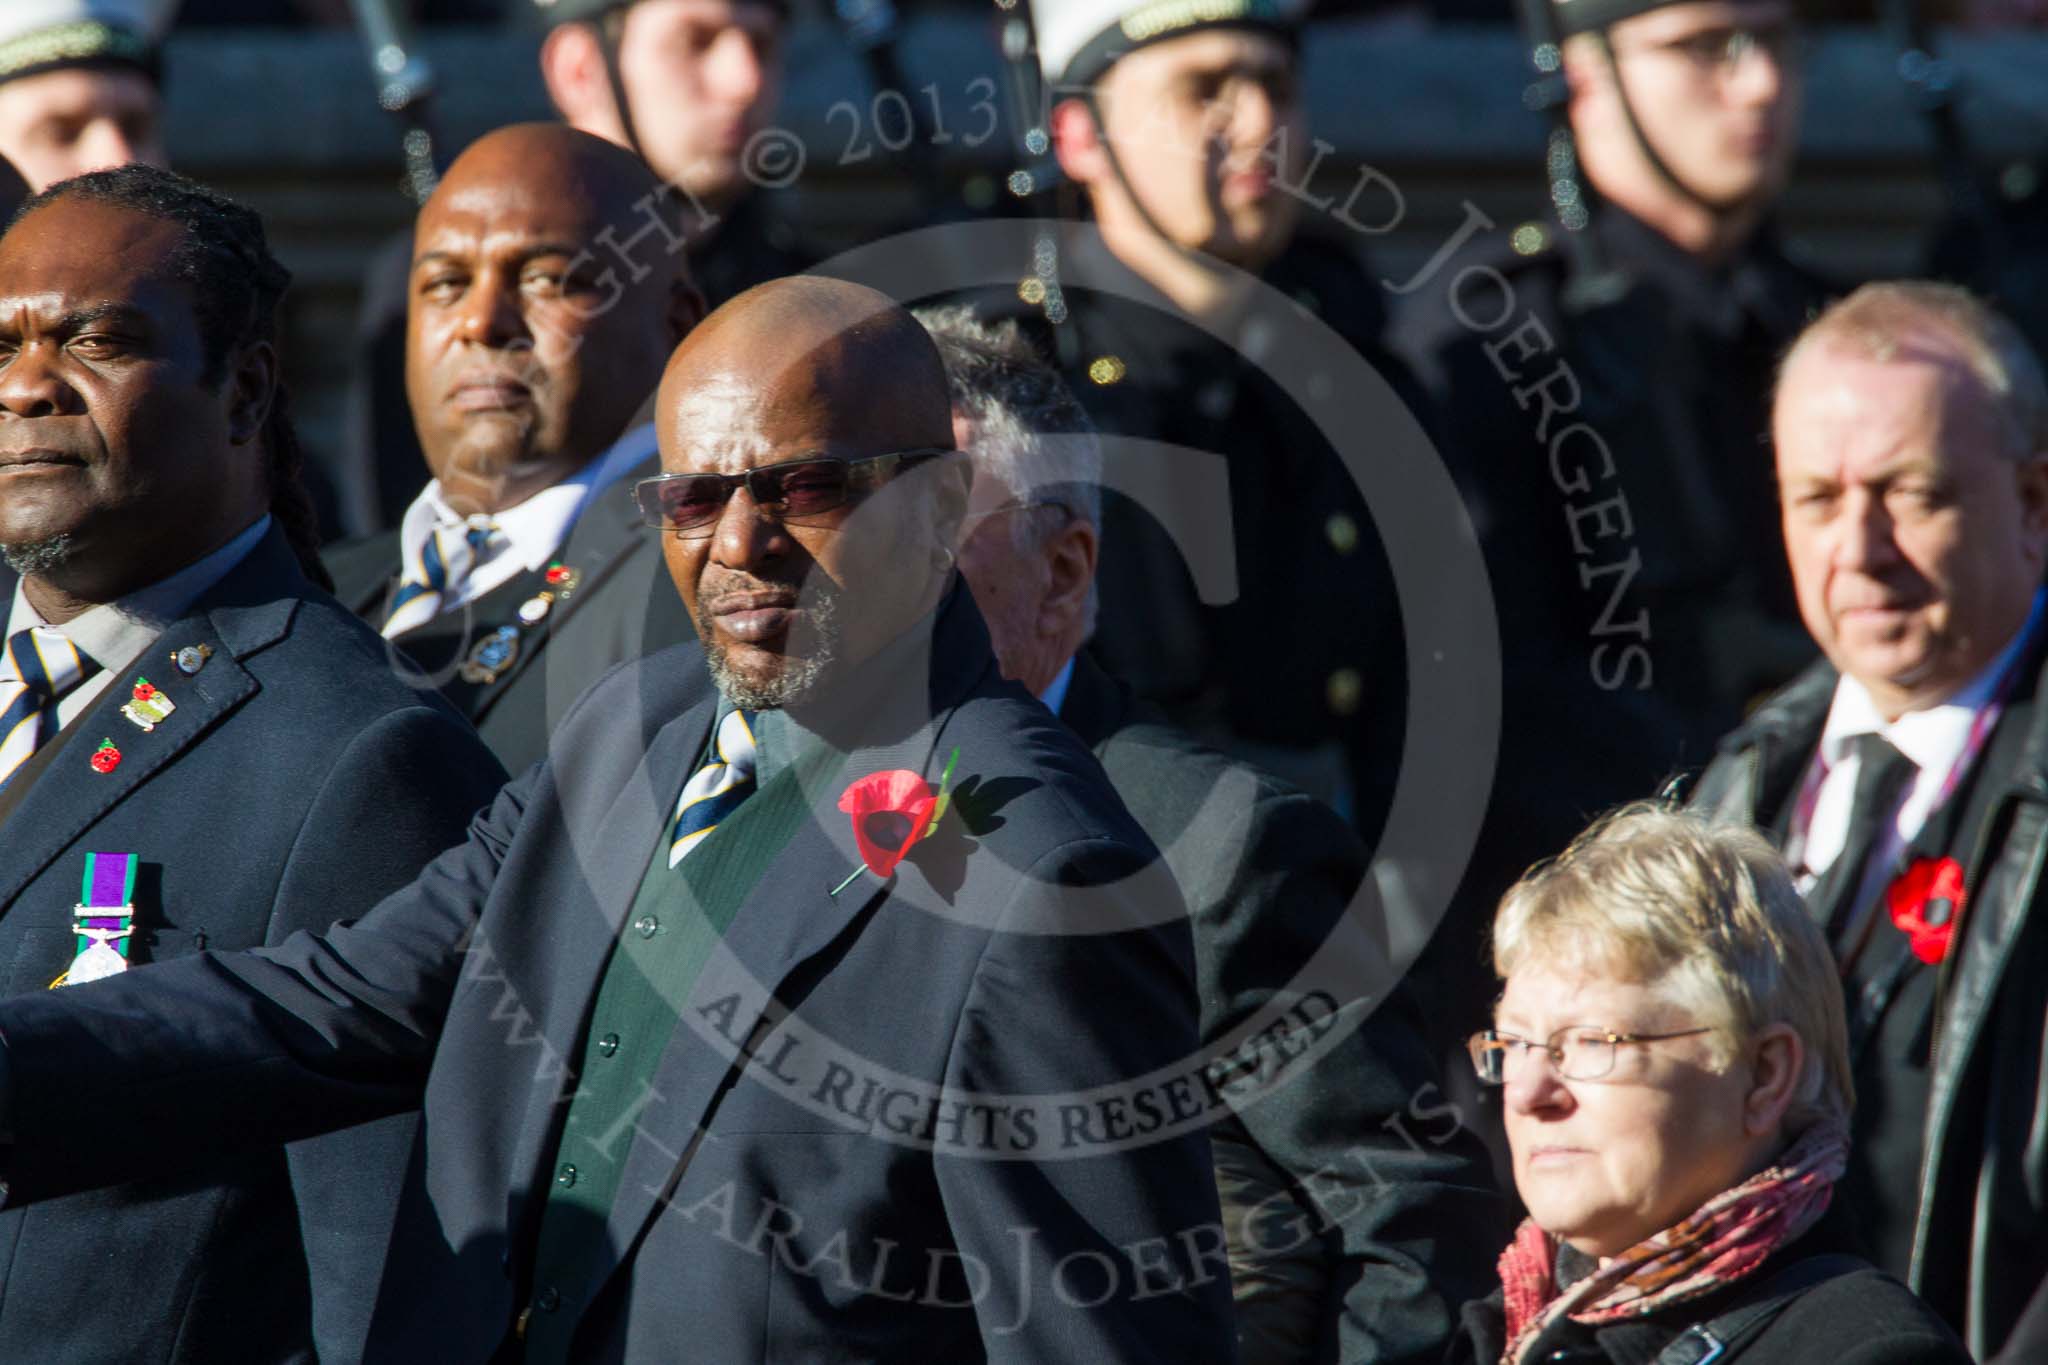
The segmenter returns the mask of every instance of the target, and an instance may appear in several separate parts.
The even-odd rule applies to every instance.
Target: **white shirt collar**
[[[222,546],[167,577],[111,603],[98,605],[55,628],[80,651],[108,670],[119,669],[135,658],[194,602],[243,560],[273,525],[267,513]],[[19,630],[48,625],[27,599],[18,581],[10,609],[7,633],[10,637]]]
[[[1961,756],[1978,713],[1991,702],[1999,683],[2041,621],[2048,592],[2037,592],[2028,620],[1998,655],[1961,689],[1945,701],[1887,721],[1863,684],[1845,673],[1839,680],[1818,748],[1823,763],[1830,769],[1846,759],[1852,739],[1871,732],[1881,735],[1925,773],[1946,774]]]
[[[1041,701],[1056,717],[1060,712],[1071,683],[1075,667],[1075,660],[1071,656],[1066,663],[1040,696]]]
[[[541,569],[555,556],[590,500],[654,453],[657,440],[652,422],[631,428],[603,453],[572,474],[495,515],[494,520],[510,546],[476,571],[472,596],[489,590],[493,576],[501,583],[519,572]],[[445,504],[438,479],[430,481],[405,512],[400,535],[402,553],[424,543],[435,527],[461,525],[466,519]],[[502,566],[502,572],[492,575],[491,566]]]

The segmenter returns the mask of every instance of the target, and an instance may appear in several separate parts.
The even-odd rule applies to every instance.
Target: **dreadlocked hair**
[[[184,239],[171,258],[172,276],[191,285],[204,358],[203,383],[215,387],[225,380],[232,355],[247,345],[278,342],[278,308],[291,280],[291,273],[271,254],[260,217],[251,210],[185,177],[146,165],[132,164],[64,180],[30,199],[14,216],[15,221],[52,202],[74,197],[114,205],[184,228]],[[333,583],[319,557],[320,536],[316,509],[303,484],[304,457],[290,414],[290,394],[280,376],[273,393],[261,436],[267,459],[271,515],[281,527],[309,579],[331,591]]]

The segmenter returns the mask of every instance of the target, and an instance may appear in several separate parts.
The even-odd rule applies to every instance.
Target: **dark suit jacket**
[[[670,651],[619,668],[566,717],[547,764],[510,784],[468,838],[359,923],[257,953],[204,956],[0,1008],[12,1075],[10,1200],[46,1198],[128,1165],[184,1166],[220,1141],[273,1142],[424,1101],[423,1182],[402,1210],[372,1343],[378,1358],[455,1365],[492,1359],[529,1300],[578,1317],[578,1361],[1227,1361],[1231,1354],[1216,1205],[1197,1081],[1176,1073],[1197,1045],[1192,953],[1181,900],[1090,756],[1041,706],[999,678],[972,598],[957,587],[939,615],[935,654],[863,696],[849,773],[910,767],[936,777],[947,751],[961,753],[950,825],[885,884],[868,875],[830,896],[859,858],[834,783],[745,900],[683,1011],[631,1130],[604,1263],[554,1301],[526,1282],[566,1091],[595,990],[682,784],[702,752],[718,703],[693,650]],[[768,1030],[739,1067],[724,1037],[752,1035],[769,993],[795,1016]]]
[[[1951,801],[1960,817],[1941,847],[1929,847],[1947,823],[1936,810],[1907,853],[1953,856],[1962,864],[1966,894],[1954,941],[1937,968],[1910,967],[1853,1056],[1856,1097],[1850,1164],[1837,1196],[1863,1226],[1876,1264],[1894,1274],[1944,1318],[1979,1359],[2007,1358],[2004,1343],[2036,1294],[2048,1293],[2048,1246],[2039,1235],[2048,1215],[2048,847],[2048,644],[2037,638],[2022,659],[2002,717]],[[1768,701],[1726,739],[1688,799],[1690,807],[1716,820],[1753,825],[1781,844],[1802,775],[1820,741],[1839,678],[1823,661]],[[1873,946],[1846,987],[1856,1049],[1856,1020],[1867,1013],[1865,966],[1883,960]],[[1897,949],[1880,909],[1874,943]]]
[[[1188,903],[1194,938],[1204,1043],[1217,1051],[1219,1069],[1248,1080],[1260,1061],[1276,1083],[1260,1096],[1247,1084],[1211,1134],[1231,1248],[1242,1365],[1335,1361],[1356,1365],[1438,1360],[1453,1330],[1458,1305],[1485,1292],[1510,1227],[1475,1137],[1462,1131],[1429,1062],[1410,995],[1390,976],[1364,845],[1332,810],[1257,769],[1209,749],[1107,675],[1086,653],[1080,656],[1060,716],[1090,746],[1140,825],[1160,847]],[[1312,1060],[1301,1052],[1300,1036],[1328,1016],[1346,1020],[1335,1047]],[[1293,1028],[1265,1034],[1273,1017]]]
[[[634,480],[660,472],[651,459],[597,494],[573,526],[559,558],[579,574],[577,591],[556,603],[539,627],[521,628],[521,649],[513,664],[489,685],[463,683],[452,664],[418,678],[423,687],[439,686],[450,703],[467,716],[510,772],[521,772],[545,755],[552,727],[591,684],[615,665],[696,637],[663,563],[657,533],[640,525],[629,491]],[[335,596],[374,628],[382,625],[398,577],[401,554],[398,531],[391,530],[330,548],[322,557],[336,583]],[[456,631],[448,646],[458,662],[473,642],[503,625],[517,624],[516,610],[538,583],[493,593],[441,623]]]
[[[390,676],[378,639],[306,580],[275,530],[151,646],[116,677],[0,825],[0,965],[6,993],[57,1000],[47,987],[73,957],[72,916],[88,851],[137,854],[135,962],[187,959],[198,948],[231,950],[267,944],[365,912],[451,842],[503,779],[495,762],[459,717]],[[322,1362],[355,1360],[374,1298],[414,1124],[406,1118],[291,1146],[221,1141],[202,1131],[178,1171],[0,1213],[0,1361],[216,1363],[310,1359],[315,1334]],[[149,734],[119,715],[137,675],[148,677],[177,708]],[[152,1147],[159,1138],[148,1126],[120,1123],[106,1134],[111,1149]],[[175,647],[208,644],[213,656],[189,678],[170,664]],[[111,773],[94,772],[87,759],[103,737],[115,741],[123,759]],[[69,1084],[81,1084],[99,1058],[77,1055]],[[13,593],[13,577],[0,572],[0,593]]]

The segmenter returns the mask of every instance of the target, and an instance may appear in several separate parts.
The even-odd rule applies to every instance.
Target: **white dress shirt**
[[[60,727],[81,714],[141,656],[171,623],[183,615],[189,606],[243,560],[268,531],[273,521],[268,513],[218,549],[164,579],[111,603],[96,606],[55,628],[79,651],[99,664],[101,668],[58,700],[57,715]],[[10,610],[6,639],[20,630],[49,625],[29,603],[18,581]],[[160,667],[171,667],[167,657]]]
[[[493,517],[498,533],[484,557],[442,596],[442,614],[495,590],[522,573],[541,569],[557,555],[576,521],[594,497],[653,454],[656,448],[655,427],[650,423],[632,428],[607,450],[574,473]],[[467,519],[446,505],[438,480],[431,480],[408,508],[400,527],[401,565],[415,563],[421,548],[436,528],[462,526]]]
[[[1995,700],[2000,682],[2038,626],[2043,613],[2043,595],[2038,593],[2028,621],[1996,658],[1946,701],[1887,720],[1861,682],[1844,674],[1838,682],[1819,745],[1801,787],[1785,849],[1801,893],[1809,891],[1841,853],[1849,831],[1852,801],[1860,764],[1851,742],[1863,734],[1878,734],[1917,766],[1891,826],[1872,853],[1856,898],[1857,916],[1846,927],[1846,942],[1861,939],[1862,921],[1875,899],[1874,877],[1881,877],[1922,828],[1953,784],[1981,715]]]

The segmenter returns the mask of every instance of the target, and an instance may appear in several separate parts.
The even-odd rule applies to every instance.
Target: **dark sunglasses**
[[[791,524],[813,524],[872,491],[901,471],[957,451],[940,448],[921,448],[854,459],[808,458],[769,465],[735,474],[697,473],[659,475],[636,482],[633,492],[644,525],[688,537],[711,535],[734,491],[744,485],[756,506]]]

